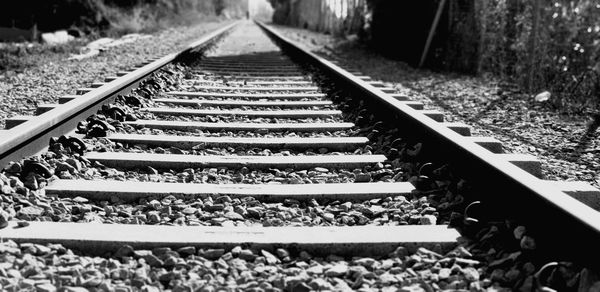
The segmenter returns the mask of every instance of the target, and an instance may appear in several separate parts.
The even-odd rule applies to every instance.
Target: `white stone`
[[[58,31],[46,33],[41,34],[41,36],[42,42],[48,44],[53,45],[66,43],[74,39],[74,37],[68,34],[66,30],[60,30]]]
[[[337,264],[333,266],[325,271],[325,275],[328,276],[332,277],[336,277],[345,275],[348,271],[348,266],[344,264]]]

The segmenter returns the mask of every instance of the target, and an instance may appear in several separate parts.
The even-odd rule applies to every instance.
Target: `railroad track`
[[[324,274],[330,277],[349,275],[348,266],[338,262],[353,256],[374,257],[394,267],[384,258],[408,256],[425,266],[444,257],[454,264],[459,250],[460,230],[469,235],[469,227],[452,221],[452,214],[460,214],[475,200],[483,201],[462,222],[476,222],[481,229],[488,221],[509,218],[527,226],[541,253],[554,252],[549,258],[595,264],[589,255],[599,241],[598,191],[582,183],[550,182],[535,177],[541,175],[540,162],[530,157],[502,153],[502,145],[494,139],[470,136],[469,126],[444,122],[442,113],[431,110],[360,74],[301,49],[269,27],[246,23],[229,25],[196,42],[185,51],[148,62],[133,70],[58,99],[60,104],[40,106],[37,117],[17,117],[5,121],[8,129],[0,133],[0,160],[5,167],[5,193],[13,195],[12,206],[16,206],[0,236],[18,243],[61,244],[85,255],[143,258],[151,267],[172,269],[176,264],[167,265],[170,251],[177,250],[176,257],[195,254],[210,260],[241,258],[252,263],[258,256],[271,265],[310,259],[307,254],[327,256]],[[279,287],[291,290],[325,289],[329,286],[298,281]],[[204,56],[206,49],[232,30],[215,54]],[[427,285],[395,279],[385,285]],[[477,263],[461,262],[465,270]],[[281,50],[269,41],[267,34],[280,46]],[[22,159],[41,152],[37,159]],[[165,287],[176,285],[162,279]],[[546,232],[550,225],[556,232]],[[403,276],[418,279],[416,274]]]

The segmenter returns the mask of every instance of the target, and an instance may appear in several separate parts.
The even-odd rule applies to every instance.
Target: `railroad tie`
[[[325,98],[327,94],[319,93],[313,93],[291,94],[264,93],[253,94],[247,93],[229,93],[207,92],[193,92],[174,91],[166,93],[169,95],[175,96],[198,97],[211,97],[234,98],[239,98],[262,99],[300,99],[321,98]]]
[[[273,246],[305,250],[310,253],[319,254],[326,250],[333,254],[344,256],[384,256],[394,251],[400,242],[410,252],[414,252],[421,247],[434,250],[440,248],[445,253],[456,247],[460,234],[454,229],[450,229],[445,225],[420,226],[416,225],[395,226],[309,227],[215,227],[113,224],[94,224],[92,229],[89,224],[54,222],[30,222],[28,228],[18,228],[16,222],[10,222],[7,228],[3,229],[0,233],[4,239],[10,239],[18,243],[35,243],[44,245],[50,242],[96,255],[101,255],[107,252],[114,252],[124,245],[129,245],[134,248],[151,250],[158,247],[169,247],[176,248],[190,246],[201,248],[220,248],[228,250],[240,245],[255,250],[267,249],[271,251]]]
[[[597,211],[600,211],[600,190],[586,182],[578,181],[546,181],[550,185],[561,190],[572,197],[583,203]]]
[[[142,110],[155,114],[160,115],[187,116],[239,116],[258,117],[281,118],[298,118],[321,117],[339,116],[343,113],[338,110],[287,110],[283,111],[253,110],[205,110],[197,109],[175,108],[146,108]]]
[[[182,99],[156,98],[153,102],[192,107],[216,106],[223,107],[273,107],[292,108],[305,107],[328,106],[332,105],[331,101],[324,100],[306,101],[256,101],[234,100],[217,100],[195,99]]]
[[[136,127],[144,127],[156,129],[171,130],[197,130],[220,131],[245,131],[268,132],[294,131],[301,132],[314,132],[337,131],[349,130],[355,126],[353,123],[343,122],[338,122],[326,123],[322,122],[314,123],[267,123],[221,122],[199,122],[177,121],[142,120],[124,122],[124,124]]]
[[[197,155],[182,155],[160,154],[115,152],[89,152],[84,156],[91,161],[97,161],[106,166],[112,167],[131,168],[142,168],[148,166],[164,169],[179,169],[205,167],[219,167],[240,168],[245,167],[259,169],[278,168],[283,169],[287,168],[304,169],[308,169],[316,167],[335,168],[345,168],[349,169],[360,168],[366,165],[372,165],[385,162],[387,157],[380,155],[325,155],[303,156],[244,156],[210,155],[203,156]]]
[[[501,142],[498,140],[492,137],[481,137],[475,136],[473,137],[465,137],[465,140],[479,145],[493,153],[500,154],[500,153],[504,153],[504,150]]]
[[[409,182],[385,183],[361,183],[293,184],[274,185],[270,184],[204,184],[182,183],[135,182],[106,180],[98,181],[76,180],[58,180],[50,183],[45,189],[47,195],[62,197],[82,197],[98,201],[109,200],[115,196],[126,202],[134,202],[142,198],[152,197],[161,198],[172,195],[178,197],[193,198],[200,197],[204,198],[213,195],[226,195],[239,198],[250,196],[265,202],[282,202],[286,199],[291,199],[303,201],[314,199],[341,200],[346,201],[361,201],[400,195],[409,196],[415,187]]]
[[[249,86],[253,88],[271,87],[276,86],[280,88],[298,86],[311,87],[315,85],[315,83],[308,81],[275,80],[269,81],[237,81],[213,79],[193,79],[186,81],[182,81],[181,86],[184,89],[192,88],[198,86],[230,87],[235,85],[240,86]]]
[[[30,116],[19,115],[17,116],[13,116],[4,120],[5,122],[5,129],[11,129],[28,121],[32,119],[34,117]]]
[[[260,76],[265,75],[278,75],[282,76],[295,75],[300,75],[303,73],[297,69],[282,69],[275,67],[271,68],[249,69],[227,68],[226,67],[216,68],[205,68],[207,67],[193,70],[191,71],[196,74],[212,73],[221,74],[233,74],[252,75],[256,75]]]
[[[249,76],[238,74],[214,74],[212,73],[208,75],[200,74],[196,74],[196,77],[211,78],[216,78],[222,80],[223,78],[227,79],[231,79],[236,80],[234,79],[249,80],[258,80],[262,81],[269,80],[309,80],[309,78],[303,75],[299,75],[281,76],[275,74],[271,75]]]
[[[240,137],[208,137],[188,136],[166,135],[150,135],[128,134],[111,134],[108,138],[112,141],[127,144],[143,144],[161,147],[176,147],[182,149],[191,149],[199,144],[208,147],[258,147],[272,149],[311,149],[326,148],[330,150],[353,150],[366,144],[369,140],[364,137],[283,137],[254,138]]]
[[[288,71],[295,70],[296,72],[300,69],[298,66],[285,64],[286,63],[276,64],[251,64],[229,63],[216,64],[212,63],[201,63],[195,70],[201,70],[205,69],[212,70],[228,69],[233,70],[255,70],[259,69],[270,70],[281,70]]]
[[[243,87],[221,86],[207,86],[201,85],[203,86],[197,85],[199,86],[190,86],[195,90],[209,90],[232,91],[303,91],[301,92],[307,91],[311,92],[312,91],[317,91],[320,89],[314,86],[296,87]]]

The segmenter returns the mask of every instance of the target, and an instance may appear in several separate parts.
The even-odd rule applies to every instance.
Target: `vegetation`
[[[117,37],[124,34],[133,33],[150,33],[164,28],[216,20],[220,18],[236,18],[245,16],[247,8],[247,0],[22,0],[11,4],[10,8],[0,10],[0,27],[15,27],[23,29],[31,29],[34,25],[39,32],[47,32],[62,29],[69,29],[70,33],[77,35],[86,34],[88,40],[104,36]],[[52,54],[78,53],[82,40],[56,46],[52,45],[25,43],[0,43],[0,73],[10,70],[20,70],[35,65],[29,55]]]
[[[519,84],[523,88],[533,93],[546,90],[554,94],[549,103],[558,109],[570,112],[592,112],[600,110],[600,2],[593,0],[582,0],[572,1],[562,0],[544,1],[488,0],[487,8],[482,11],[484,41],[481,53],[481,72],[488,72]]]
[[[87,33],[98,32],[102,34],[118,34],[136,32],[150,32],[166,27],[177,25],[183,25],[218,17],[240,17],[245,15],[247,0],[22,0],[11,4],[11,8],[0,10],[0,26],[28,29],[35,25],[40,32],[71,28]]]
[[[187,25],[201,21],[210,20],[220,16],[228,18],[235,17],[244,17],[247,9],[245,0],[163,0],[129,1],[134,3],[129,6],[123,7],[122,1],[112,0],[104,0],[103,8],[112,27],[113,32],[122,33],[132,32],[151,31],[181,25]]]
[[[522,90],[532,95],[548,90],[552,96],[545,104],[563,112],[599,112],[600,105],[600,2],[596,0],[446,0],[443,12],[426,63],[429,68],[489,76],[518,85]],[[361,25],[353,27],[343,27],[346,34],[358,34],[371,48],[391,58],[402,60],[412,65],[418,64],[435,13],[442,0],[404,1],[376,0],[305,0],[309,2],[319,2],[325,5],[312,5],[325,10],[315,15],[337,11],[339,7],[349,7],[355,11],[360,11]],[[276,23],[302,25],[293,21],[300,15],[308,15],[296,1],[284,0],[271,0],[276,10],[274,15]],[[343,24],[354,23],[356,14],[347,14],[349,19],[334,19]],[[321,25],[315,29],[327,32]]]
[[[546,104],[562,112],[594,113],[600,111],[600,3],[596,0],[447,0],[443,18],[438,25],[434,45],[428,57],[428,67],[492,76],[516,84],[523,90],[533,95],[547,90],[552,95]],[[399,9],[390,9],[391,1],[370,0],[368,9],[373,12],[366,33],[375,49],[401,54],[410,51],[402,57],[408,60],[415,60],[421,53],[425,35],[427,35],[433,13],[440,1],[426,1],[408,10],[420,9],[430,13],[425,23],[413,23],[408,32],[409,40],[401,44],[402,48],[396,48],[384,42],[392,32],[388,27],[404,27],[391,24],[400,22],[386,15],[386,11],[399,11]],[[410,4],[394,4],[404,6]]]

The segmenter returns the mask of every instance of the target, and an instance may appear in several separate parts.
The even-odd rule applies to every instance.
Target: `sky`
[[[250,17],[262,20],[270,21],[273,10],[270,4],[267,0],[248,0],[249,2]]]

